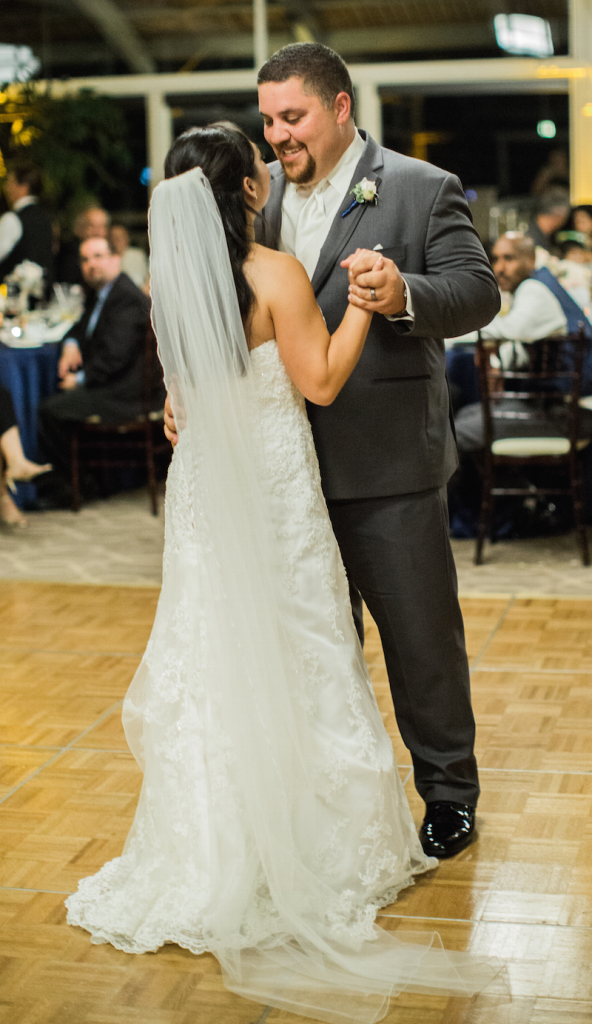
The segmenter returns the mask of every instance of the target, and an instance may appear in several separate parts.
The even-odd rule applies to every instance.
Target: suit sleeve
[[[149,315],[148,308],[149,302],[145,296],[131,297],[125,293],[109,306],[109,315],[101,324],[100,339],[98,336],[98,324],[91,342],[89,358],[84,367],[86,372],[85,383],[87,387],[99,387],[109,384],[124,374],[139,358]]]
[[[500,309],[500,296],[497,284],[477,233],[473,227],[464,194],[457,178],[449,174],[443,181],[432,207],[425,242],[425,270],[424,274],[403,273],[413,296],[414,322],[396,321],[391,324],[397,333],[437,337],[456,337],[489,324]]]
[[[62,344],[72,340],[76,341],[82,353],[86,339],[86,329],[90,316],[92,306],[87,300],[85,303],[85,308],[83,313],[79,320],[74,323],[68,330],[63,340]]]

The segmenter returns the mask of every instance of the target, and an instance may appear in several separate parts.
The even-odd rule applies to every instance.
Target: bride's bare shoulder
[[[255,276],[262,275],[265,280],[269,280],[269,274],[273,275],[273,279],[277,283],[278,278],[282,279],[286,276],[297,279],[302,275],[308,280],[302,264],[294,257],[284,252],[270,249],[258,244],[253,244],[247,264]]]

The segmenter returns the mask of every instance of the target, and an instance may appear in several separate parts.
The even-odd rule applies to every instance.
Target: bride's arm
[[[298,260],[286,254],[277,254],[273,277],[267,299],[281,358],[292,381],[307,399],[318,405],[328,405],[332,403],[355,367],[362,352],[373,314],[350,304],[340,325],[332,336],[328,332],[306,272]]]

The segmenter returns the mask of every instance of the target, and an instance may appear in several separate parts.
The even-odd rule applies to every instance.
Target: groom
[[[286,46],[271,57],[258,73],[259,101],[267,139],[279,160],[271,165],[271,194],[256,231],[259,243],[294,254],[305,265],[330,333],[340,324],[350,295],[355,303],[375,312],[362,357],[331,407],[308,406],[328,508],[350,582],[354,617],[362,637],[362,598],[379,628],[400,733],[412,756],[416,786],[427,805],[420,836],[425,853],[448,858],[472,842],[479,790],[468,669],[454,564],[448,538],[446,483],[456,467],[442,337],[455,337],[488,323],[499,309],[499,293],[457,179],[442,170],[382,148],[354,125],[352,83],[345,64],[333,50],[313,42]],[[383,269],[373,273],[374,257],[352,254],[357,249],[382,249]],[[356,202],[351,190],[365,178],[367,201]],[[168,414],[168,437],[175,422]]]

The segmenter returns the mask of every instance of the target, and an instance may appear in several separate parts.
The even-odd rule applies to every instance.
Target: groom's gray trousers
[[[349,579],[356,627],[363,640],[362,597],[380,632],[398,726],[403,740],[412,755],[416,788],[426,802],[445,799],[476,806],[479,794],[477,766],[473,751],[475,724],[471,706],[468,663],[465,649],[463,623],[458,601],[456,571],[450,546],[446,487],[408,494],[368,499],[328,501],[328,509]]]

